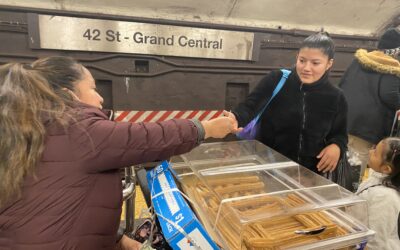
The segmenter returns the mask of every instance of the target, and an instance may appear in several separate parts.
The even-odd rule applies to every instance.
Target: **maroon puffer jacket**
[[[135,164],[162,159],[189,151],[197,145],[198,130],[192,122],[187,120],[172,120],[159,123],[136,124],[128,123],[117,123],[108,120],[106,115],[99,110],[82,104],[78,109],[81,115],[67,130],[54,125],[48,126],[48,135],[43,156],[34,176],[27,177],[24,184],[22,198],[10,205],[0,209],[0,249],[27,249],[31,250],[60,249],[113,249],[116,244],[116,233],[119,225],[122,201],[122,190],[121,181],[118,169]]]

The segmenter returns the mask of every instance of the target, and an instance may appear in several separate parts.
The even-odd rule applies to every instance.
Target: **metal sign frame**
[[[61,16],[43,15],[29,14],[29,26],[30,44],[31,48],[47,49],[125,53],[145,54],[202,58],[224,59],[237,60],[253,60],[254,50],[255,33],[249,32],[245,32],[189,27],[120,21]]]

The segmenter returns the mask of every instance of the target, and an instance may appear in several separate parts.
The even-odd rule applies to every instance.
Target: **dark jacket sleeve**
[[[379,84],[379,95],[381,100],[388,108],[392,110],[396,110],[400,109],[400,78],[393,75],[389,75],[385,74],[381,77]]]
[[[247,125],[257,114],[262,108],[264,104],[268,101],[271,96],[274,89],[278,83],[282,75],[282,71],[274,71],[262,78],[261,80],[251,93],[247,96],[246,100],[238,105],[232,112],[234,113],[240,127]]]
[[[337,111],[330,131],[326,138],[326,145],[335,144],[339,146],[341,151],[341,156],[347,149],[348,138],[347,131],[347,103],[345,98],[342,92],[340,92]]]
[[[115,122],[106,120],[102,117],[97,116],[88,118],[75,125],[74,132],[71,139],[76,147],[75,155],[86,163],[84,167],[88,172],[95,172],[126,167],[131,165],[154,161],[167,159],[172,156],[188,152],[198,145],[198,130],[195,124],[189,120],[172,120],[156,123],[139,123]]]

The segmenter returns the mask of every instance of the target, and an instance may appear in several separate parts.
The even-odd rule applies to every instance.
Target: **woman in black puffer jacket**
[[[319,33],[310,36],[304,40],[298,52],[296,64],[283,87],[263,113],[261,119],[259,140],[277,151],[315,172],[322,172],[333,171],[336,167],[341,154],[346,151],[347,137],[346,125],[347,105],[342,91],[328,82],[328,73],[333,64],[334,44],[330,37],[325,33]],[[245,126],[259,111],[270,97],[272,93],[282,76],[282,71],[273,71],[262,79],[246,100],[233,110],[230,116],[235,117],[241,127]]]

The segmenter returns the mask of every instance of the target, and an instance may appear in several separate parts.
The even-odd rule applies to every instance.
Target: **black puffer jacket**
[[[316,157],[325,146],[334,143],[340,147],[342,153],[345,151],[347,142],[346,119],[347,111],[347,105],[344,97],[341,91],[329,83],[326,74],[315,83],[302,85],[296,71],[292,68],[292,72],[281,90],[270,104],[262,116],[261,121],[260,141],[276,150],[284,155],[310,169],[317,172],[316,166],[319,160]],[[273,71],[261,80],[258,85],[247,98],[244,103],[241,104],[233,111],[239,123],[239,126],[245,126],[257,113],[264,105],[271,95],[282,75],[282,71]]]
[[[375,144],[385,137],[389,136],[395,113],[400,107],[400,62],[386,55],[379,51],[368,52],[360,48],[355,55],[356,59],[352,63],[344,75],[341,81],[340,86],[343,90],[349,106],[348,119],[348,125],[349,133]]]

